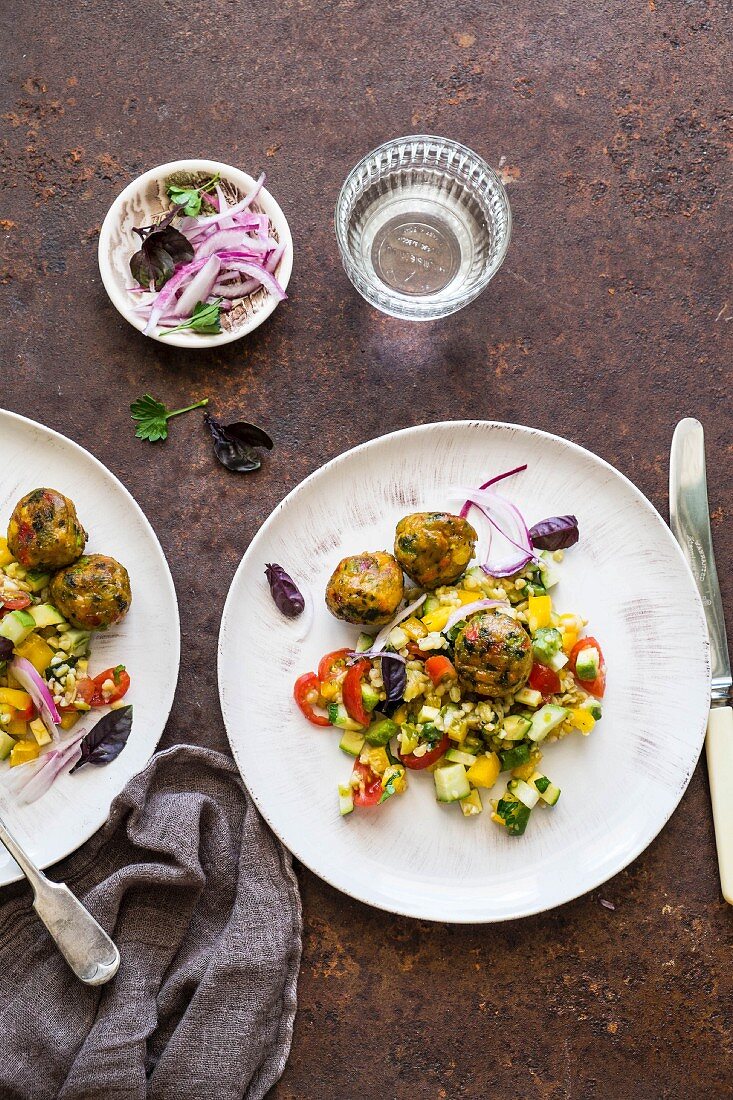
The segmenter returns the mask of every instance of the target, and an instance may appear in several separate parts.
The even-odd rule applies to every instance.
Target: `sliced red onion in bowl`
[[[504,601],[486,598],[488,599],[481,599],[456,609],[449,617],[442,632],[447,632],[460,621],[477,612],[493,607],[508,607],[508,601]]]
[[[221,259],[216,255],[211,255],[207,261],[186,287],[177,302],[174,312],[178,317],[186,317],[192,315],[194,309],[199,302],[204,302],[209,296],[218,279],[222,264]]]
[[[22,688],[30,695],[48,732],[55,742],[59,740],[58,725],[61,719],[48,686],[34,667],[27,659],[20,657],[15,657],[9,667],[13,675]]]

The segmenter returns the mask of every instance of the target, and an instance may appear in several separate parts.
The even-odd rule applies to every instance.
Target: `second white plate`
[[[629,480],[593,454],[560,438],[527,428],[490,422],[447,422],[408,429],[364,444],[325,465],[288,495],[258,532],[238,568],[227,600],[220,633],[219,678],[222,707],[234,755],[258,808],[292,853],[319,876],[355,898],[387,910],[425,919],[455,922],[499,921],[551,908],[592,889],[621,870],[652,841],[677,806],[699,757],[708,713],[709,665],[706,625],[698,593],[675,540],[657,512]],[[350,758],[339,751],[336,732],[310,726],[294,705],[291,689],[298,674],[314,669],[323,653],[353,643],[359,630],[333,619],[322,601],[327,579],[341,557],[368,549],[391,549],[397,519],[413,511],[450,508],[449,486],[480,484],[493,474],[526,462],[529,469],[503,486],[531,524],[553,514],[576,513],[580,522],[581,542],[566,554],[560,585],[553,592],[559,610],[582,612],[604,649],[609,672],[603,719],[588,739],[575,735],[547,748],[544,764],[563,794],[555,810],[535,813],[523,838],[510,838],[490,821],[489,812],[466,820],[455,806],[439,806],[429,777],[411,773],[409,791],[377,808],[339,817],[336,790],[351,774]],[[315,621],[304,637],[302,623],[285,619],[273,604],[263,573],[266,561],[279,562],[314,593]]]

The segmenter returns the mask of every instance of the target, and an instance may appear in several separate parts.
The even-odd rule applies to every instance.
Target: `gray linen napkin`
[[[11,885],[0,892],[0,1097],[4,1100],[121,1100],[185,1100],[213,1096],[220,1100],[259,1100],[281,1075],[291,1043],[301,945],[301,905],[290,859],[257,814],[232,761],[217,752],[190,746],[178,746],[156,755],[114,802],[108,823],[57,870],[116,941],[121,953],[121,967],[112,982],[98,989],[87,988],[74,977],[30,907],[30,889]]]

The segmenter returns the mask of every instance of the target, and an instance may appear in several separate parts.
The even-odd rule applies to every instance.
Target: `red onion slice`
[[[211,255],[206,263],[190,282],[181,295],[173,312],[178,318],[191,316],[196,305],[200,302],[206,301],[218,279],[222,264],[221,259],[216,255]]]
[[[456,609],[450,616],[442,632],[447,632],[460,621],[477,612],[492,607],[504,607],[508,606],[508,601],[502,601],[488,598],[479,600]]]
[[[20,657],[15,657],[9,666],[13,675],[20,685],[31,697],[48,732],[55,742],[59,740],[58,725],[61,719],[48,686],[34,667],[27,659]]]
[[[417,599],[412,602],[395,616],[393,620],[379,631],[369,652],[371,655],[379,655],[386,645],[391,631],[400,623],[411,615],[425,600],[425,593],[422,593]]]
[[[466,503],[475,505],[487,519],[493,528],[486,559],[481,567],[487,575],[499,578],[512,576],[525,566],[529,561],[536,559],[526,523],[520,511],[512,502],[501,496],[492,489],[466,490],[460,489],[460,495],[466,497]]]

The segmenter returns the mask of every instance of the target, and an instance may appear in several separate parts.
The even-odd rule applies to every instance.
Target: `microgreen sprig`
[[[166,439],[168,434],[167,422],[171,418],[207,405],[209,399],[207,398],[184,408],[170,411],[159,401],[147,393],[130,405],[131,418],[137,422],[136,437],[153,442]]]

